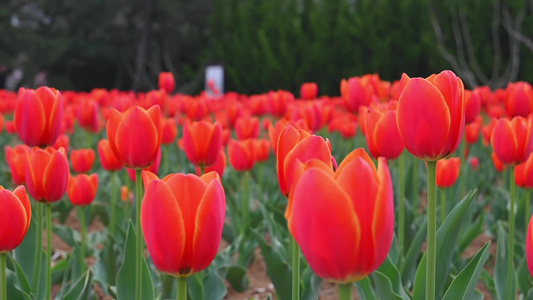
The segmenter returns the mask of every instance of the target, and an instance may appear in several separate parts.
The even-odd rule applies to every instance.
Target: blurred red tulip
[[[53,145],[60,133],[61,133],[63,117],[63,99],[60,92],[52,88],[45,87],[41,87],[36,90],[20,88],[14,115],[14,121],[18,135],[25,144],[31,147],[35,146],[44,147]]]
[[[396,123],[396,111],[391,110],[381,111],[378,109],[371,109],[364,117],[366,120],[365,125],[366,139],[370,152],[374,158],[383,157],[389,160],[393,160],[399,157],[399,155],[404,151],[404,145]]]
[[[465,124],[465,114],[464,89],[463,82],[452,71],[444,71],[436,75],[432,75],[426,79],[420,78],[411,78],[402,75],[402,81],[407,82],[399,98],[397,110],[397,121],[399,130],[405,145],[409,152],[419,159],[433,161],[446,157],[456,150],[462,138]]]
[[[99,132],[100,128],[99,111],[99,107],[97,102],[91,99],[84,99],[78,103],[76,114],[79,125],[83,128],[90,131],[95,133]]]
[[[146,191],[142,202],[141,217],[142,228],[148,250],[155,266],[162,272],[180,277],[189,276],[208,267],[216,255],[218,251],[224,225],[226,206],[226,197],[219,177],[214,171],[199,177],[193,174],[171,174],[160,180],[156,176],[145,171],[143,175]]]
[[[80,149],[76,150],[72,150],[70,156],[70,160],[72,168],[76,173],[86,173],[90,171],[94,163],[95,159],[95,151],[92,149]]]
[[[174,118],[170,118],[166,119],[162,119],[162,139],[161,144],[166,145],[173,143],[176,138],[178,134],[178,129],[176,121]]]
[[[533,150],[533,140],[532,136],[533,118],[525,118],[517,116],[510,120],[503,118],[498,120],[494,127],[491,139],[491,143],[493,150],[496,154],[501,162],[505,164],[515,165],[525,161]]]
[[[37,201],[47,203],[56,202],[62,198],[66,190],[70,174],[68,163],[64,149],[57,150],[49,147],[44,150],[37,148],[33,148],[26,163],[26,183],[29,194]]]
[[[227,157],[225,152],[223,148],[219,153],[218,157],[214,164],[205,168],[205,173],[208,173],[213,171],[217,173],[220,177],[222,177],[226,168],[227,164]],[[195,168],[195,173],[199,176],[201,176],[201,170],[197,165]]]
[[[236,136],[238,140],[250,139],[250,138],[254,139],[259,137],[260,130],[259,121],[258,117],[240,117],[235,122],[235,128],[234,126]]]
[[[255,162],[255,154],[254,141],[256,141],[252,139],[240,140],[233,140],[233,139],[229,141],[228,148],[228,156],[230,165],[236,170],[244,172],[253,169]]]
[[[222,147],[222,129],[219,123],[210,123],[205,121],[195,122],[188,121],[184,124],[183,131],[183,148],[188,159],[196,166],[205,167],[214,164]]]
[[[371,86],[366,85],[362,79],[358,77],[353,77],[346,80],[341,81],[341,93],[342,97],[345,101],[346,107],[350,112],[355,113],[359,112],[359,106],[368,106],[371,102],[373,98],[373,91]]]
[[[467,144],[475,144],[478,140],[482,124],[482,119],[479,115],[476,119],[476,120],[465,126],[465,140]]]
[[[436,174],[436,185],[441,188],[446,188],[451,187],[455,183],[459,176],[460,172],[461,161],[459,157],[454,157],[447,159],[441,159],[437,161]]]
[[[158,82],[159,88],[164,90],[168,93],[172,93],[174,91],[175,87],[175,81],[173,73],[169,72],[161,72],[159,75]]]
[[[78,206],[85,206],[91,204],[95,198],[98,187],[98,175],[94,173],[90,175],[85,174],[81,174],[74,176],[70,176],[68,183],[67,189],[67,193],[70,200],[73,205]]]
[[[335,173],[327,167],[311,167],[304,172],[290,195],[288,211],[286,215],[289,229],[302,250],[304,256],[315,273],[326,280],[341,283],[355,282],[365,277],[377,269],[386,258],[393,240],[394,226],[394,207],[392,182],[389,170],[384,158],[378,158],[378,169],[363,149],[356,149],[345,158]]]
[[[21,185],[25,183],[25,167],[27,156],[30,152],[30,148],[25,145],[18,145],[14,147],[6,146],[5,149],[5,158],[9,167],[11,172],[11,176],[15,185]]]
[[[481,110],[481,99],[478,93],[474,93],[468,90],[465,90],[465,123],[468,124],[475,121],[476,118],[479,114]]]
[[[60,134],[56,141],[51,147],[57,150],[61,149],[59,148],[64,148],[67,153],[69,149],[70,139],[69,135],[64,134]]]
[[[300,93],[300,97],[305,100],[312,100],[317,98],[318,94],[318,86],[317,84],[313,82],[308,82],[310,83],[303,83],[301,86]]]
[[[532,111],[531,105],[533,104],[533,90],[530,84],[526,82],[516,82],[514,83],[509,83],[506,89],[505,102],[505,109],[507,114],[510,118],[517,116],[527,117]]]
[[[133,169],[143,169],[150,166],[155,160],[161,145],[162,136],[161,111],[159,106],[154,106],[147,110],[136,106],[129,109],[123,114],[114,109],[111,109],[107,125],[107,134],[110,145],[117,158],[127,167]]]
[[[474,171],[477,171],[479,167],[480,163],[480,161],[478,157],[472,156],[469,160],[471,166]]]
[[[103,139],[98,142],[97,149],[100,163],[104,169],[111,172],[120,170],[123,166],[122,162],[118,159],[114,153],[108,140]]]
[[[491,154],[491,158],[494,166],[496,170],[496,171],[500,172],[500,173],[504,171],[506,167],[504,165],[498,157],[494,151],[492,151]]]
[[[31,217],[31,208],[30,201],[24,186],[20,185],[12,192],[0,186],[0,220],[3,220],[0,225],[0,255],[11,251],[20,245],[24,238],[30,225]]]

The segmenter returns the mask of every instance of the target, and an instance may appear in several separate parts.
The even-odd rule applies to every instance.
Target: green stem
[[[247,226],[248,226],[249,213],[250,195],[250,171],[246,171],[243,176],[241,180],[241,193],[242,213],[241,228],[241,232],[244,236]]]
[[[162,145],[163,157],[163,174],[165,174],[165,175],[170,173],[169,166],[169,145]]]
[[[81,257],[81,262],[82,264],[81,269],[83,269],[83,264],[86,256],[85,255],[86,246],[87,240],[87,232],[85,216],[85,206],[79,206],[78,209],[78,213],[80,225],[81,241],[80,249]]]
[[[531,216],[530,213],[530,189],[528,188],[526,189],[525,208],[525,217],[524,221],[525,227],[525,232],[527,232],[528,224],[528,222]]]
[[[180,300],[187,300],[187,277],[178,277],[177,280],[177,293],[178,291],[177,299]]]
[[[510,197],[509,220],[509,247],[507,271],[508,271],[507,278],[507,288],[508,294],[507,299],[515,299],[515,291],[512,287],[513,280],[514,274],[514,240],[515,218],[514,209],[515,211],[515,191],[516,187],[515,184],[514,167],[509,169],[510,181],[509,179],[510,187]]]
[[[441,217],[440,224],[443,224],[446,216],[446,191],[444,188],[440,188],[440,192],[441,212]]]
[[[460,195],[459,199],[463,199],[461,198],[465,195],[466,189],[466,172],[467,168],[465,167],[466,165],[466,157],[465,153],[466,149],[466,142],[464,136],[463,138],[460,145],[460,176],[459,174],[460,178],[459,177],[460,183]]]
[[[136,230],[137,234],[136,247],[136,299],[141,300],[142,296],[142,271],[143,249],[143,237],[140,218],[141,218],[142,190],[142,170],[135,170],[136,175],[136,179],[137,179],[135,183],[136,187]]]
[[[46,299],[51,300],[52,273],[51,260],[52,253],[51,234],[51,228],[52,224],[51,219],[51,204],[46,204],[46,234],[47,232],[46,241],[47,250],[46,257],[46,267],[47,271],[46,284]]]
[[[43,232],[43,222],[42,218],[43,214],[43,204],[39,202],[36,202],[36,209],[35,216],[37,228],[36,231],[36,246],[34,250],[34,259],[33,276],[33,280],[32,291],[37,295],[39,287],[41,270],[42,260],[42,248],[43,236],[42,238]]]
[[[7,253],[1,253],[0,256],[0,300],[7,300],[7,292],[6,273],[6,257]]]
[[[300,299],[299,295],[300,272],[300,248],[295,239],[291,235],[291,245],[292,267],[292,299]]]
[[[402,252],[404,252],[405,234],[404,236],[405,230],[405,186],[404,182],[405,162],[405,151],[399,156],[399,173],[400,171],[399,178],[399,219],[398,230],[399,246]]]
[[[161,276],[161,287],[162,285],[161,292],[161,299],[170,299],[174,288],[175,282],[175,277],[164,273],[162,273]]]
[[[414,201],[419,201],[416,203],[412,203],[413,207],[417,207],[420,203],[419,190],[419,163],[418,159],[413,156],[412,159],[413,160],[412,165],[413,170],[412,187],[411,185],[412,191],[412,199],[417,199]]]
[[[341,300],[351,300],[352,298],[352,283],[347,283],[345,284],[340,284],[338,285],[339,297],[338,299]]]
[[[116,209],[117,191],[118,193],[117,184],[117,173],[115,172],[111,172],[111,194],[110,205],[111,211],[110,222],[109,231],[112,236],[114,236],[115,232],[116,220]]]
[[[427,235],[427,265],[426,274],[427,278],[426,285],[426,300],[435,300],[435,282],[436,260],[436,161],[427,161],[427,218],[428,222],[427,227],[428,228]]]

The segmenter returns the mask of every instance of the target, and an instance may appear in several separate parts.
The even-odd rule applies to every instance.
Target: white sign
[[[221,97],[224,93],[224,67],[220,65],[215,65],[211,66],[207,66],[205,76],[205,90],[207,94],[213,97]]]

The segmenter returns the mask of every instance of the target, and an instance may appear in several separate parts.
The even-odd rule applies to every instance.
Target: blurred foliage
[[[226,89],[246,93],[258,93],[280,88],[298,92],[301,82],[312,81],[319,83],[320,94],[339,94],[340,79],[367,73],[379,73],[384,80],[397,80],[403,72],[413,76],[424,76],[452,67],[439,52],[430,17],[430,4],[435,6],[442,27],[444,47],[454,56],[458,56],[457,40],[454,36],[451,16],[459,11],[464,12],[469,24],[472,47],[481,70],[489,76],[494,65],[494,37],[491,33],[494,1],[480,0],[435,2],[412,0],[397,1],[385,0],[343,0],[329,1],[307,0],[272,0],[268,1],[246,0],[131,0],[8,0],[0,3],[0,63],[6,63],[10,69],[21,68],[24,72],[23,86],[32,86],[34,74],[40,70],[48,70],[50,85],[62,89],[90,90],[95,87],[130,89],[136,68],[136,62],[143,29],[149,28],[146,54],[140,91],[155,88],[159,71],[170,71],[174,73],[179,91],[186,93],[198,93],[203,87],[204,67],[208,64],[223,64],[226,69]],[[519,0],[505,2],[513,18],[522,9],[527,9],[527,14],[522,25],[522,34],[533,37],[531,7],[521,6]],[[528,66],[533,65],[531,50],[521,46],[521,60],[517,80],[533,81]],[[507,62],[509,36],[501,24],[497,29],[503,60],[496,71],[503,72]],[[145,22],[146,6],[151,5],[149,22]]]

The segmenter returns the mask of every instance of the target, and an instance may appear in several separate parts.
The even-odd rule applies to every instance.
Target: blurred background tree
[[[204,67],[209,64],[222,64],[226,71],[226,89],[246,93],[259,93],[281,88],[297,92],[302,82],[313,81],[319,84],[320,94],[338,95],[340,79],[370,73],[379,73],[382,79],[396,80],[405,72],[411,76],[426,76],[444,69],[452,69],[463,78],[468,87],[487,84],[494,88],[504,86],[508,80],[533,81],[533,75],[530,71],[533,63],[533,0],[493,0],[489,1],[469,0],[404,0],[400,1],[386,0],[194,0],[8,0],[0,2],[0,64],[6,64],[10,70],[19,69],[25,73],[20,85],[32,87],[34,74],[42,70],[47,70],[49,85],[62,89],[89,90],[95,87],[146,90],[155,88],[159,71],[174,72],[179,93],[197,93],[203,89]]]

